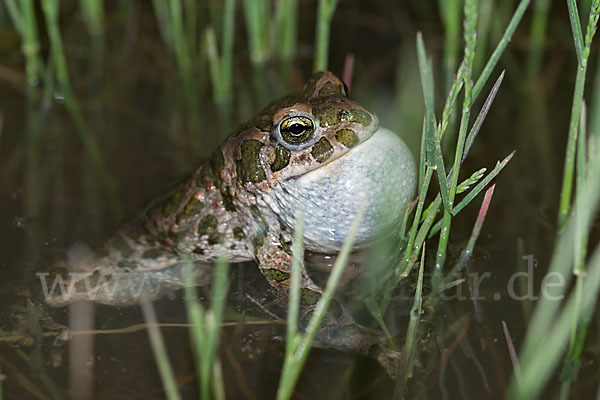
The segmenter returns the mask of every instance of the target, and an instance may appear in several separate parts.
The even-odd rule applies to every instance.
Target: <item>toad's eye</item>
[[[279,125],[279,132],[283,140],[290,145],[302,145],[313,138],[315,129],[315,125],[312,119],[307,116],[299,115],[286,118]]]

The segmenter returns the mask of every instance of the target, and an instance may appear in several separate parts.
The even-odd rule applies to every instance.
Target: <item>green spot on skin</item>
[[[280,235],[279,238],[279,243],[278,247],[286,253],[290,255],[292,255],[292,252],[289,243],[287,243],[284,239],[282,235]]]
[[[235,227],[234,229],[233,227],[233,236],[235,240],[240,241],[244,240],[246,237],[243,228],[239,227]]]
[[[244,183],[248,182],[257,183],[265,180],[266,178],[265,172],[262,167],[260,157],[260,151],[264,144],[258,140],[252,139],[242,141],[241,148],[241,159],[237,160],[236,165],[237,174],[240,181]]]
[[[221,191],[222,201],[224,206],[226,210],[231,212],[236,211],[236,207],[235,207],[233,195],[231,193],[229,188],[225,188]]]
[[[289,163],[291,154],[290,150],[282,146],[278,145],[275,151],[275,159],[270,165],[273,172],[279,171],[286,167]]]
[[[122,269],[126,269],[135,270],[137,267],[137,263],[134,261],[121,261],[117,263],[118,267]]]
[[[180,224],[186,219],[190,217],[198,214],[203,208],[204,204],[194,196],[192,196],[182,211],[177,218],[177,223]]]
[[[350,129],[341,129],[335,132],[335,136],[336,140],[343,145],[349,148],[351,148],[357,145],[359,141],[358,135],[354,131]]]
[[[168,217],[172,215],[178,208],[186,193],[185,186],[180,184],[175,190],[175,191],[163,208],[163,216]]]
[[[302,288],[301,291],[301,303],[305,305],[312,305],[316,304],[319,300],[321,296],[321,294],[312,290],[304,288]]]
[[[314,158],[320,163],[322,163],[328,159],[333,153],[333,148],[330,143],[326,138],[322,137],[319,141],[314,144],[311,153]]]
[[[204,188],[208,186],[215,186],[218,182],[218,178],[214,172],[211,166],[207,165],[202,168],[199,174],[197,180],[198,186]]]
[[[372,122],[372,118],[371,117],[366,111],[359,109],[350,109],[346,114],[346,120],[350,122],[353,122],[358,123],[362,125],[367,126]]]
[[[224,156],[220,148],[215,151],[211,157],[211,166],[216,175],[218,176],[220,172],[224,169],[225,163]]]
[[[331,107],[317,107],[313,109],[313,114],[319,122],[322,127],[325,127],[339,124],[341,122],[340,109]]]
[[[213,245],[219,243],[220,239],[220,234],[218,230],[218,220],[216,216],[212,215],[207,215],[199,221],[198,228],[198,232],[199,236],[207,236],[207,241],[209,245]]]
[[[319,91],[318,95],[320,96],[318,97],[324,97],[332,95],[339,95],[344,96],[344,88],[341,86],[334,83],[330,81],[327,81],[322,87]]]
[[[267,269],[262,269],[262,273],[264,277],[271,281],[282,282],[289,279],[290,275],[288,272],[283,271],[276,269],[271,268]]]

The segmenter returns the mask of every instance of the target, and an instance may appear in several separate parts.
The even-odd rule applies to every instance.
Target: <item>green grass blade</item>
[[[310,349],[320,325],[325,315],[330,302],[342,276],[344,270],[356,236],[366,209],[367,201],[363,201],[360,208],[355,217],[353,223],[335,262],[331,272],[324,292],[317,304],[310,320],[305,334],[299,342],[295,352],[290,357],[286,357],[281,376],[277,396],[278,400],[288,399],[291,397],[298,378],[308,356]]]
[[[22,32],[23,37],[22,52],[24,55],[26,62],[26,73],[28,85],[29,85],[29,91],[38,86],[40,75],[43,73],[42,68],[43,63],[39,54],[40,48],[36,17],[33,0],[22,0],[22,21],[24,24]],[[32,92],[28,94],[32,97]]]
[[[104,17],[103,0],[80,0],[81,9],[92,36],[102,36],[104,31]]]
[[[187,44],[192,54],[196,51],[197,45],[197,22],[198,18],[197,11],[197,0],[184,0],[184,12],[185,18],[184,22],[186,39]]]
[[[436,129],[428,129],[427,144],[427,156],[428,162],[435,169],[439,184],[439,192],[442,198],[444,207],[446,210],[450,211],[452,206],[449,197],[448,183],[446,178],[446,174],[439,136]]]
[[[578,138],[577,159],[577,183],[575,213],[576,226],[575,233],[575,261],[573,272],[575,278],[574,305],[574,313],[575,319],[572,325],[568,353],[563,368],[561,377],[562,385],[561,398],[567,399],[572,381],[576,380],[581,363],[581,356],[586,338],[590,320],[581,315],[584,294],[583,286],[586,275],[585,266],[589,236],[590,222],[583,219],[584,215],[582,211],[585,207],[583,190],[587,173],[586,146],[587,139],[586,118],[586,110],[585,103],[582,103]],[[584,321],[578,324],[579,319]]]
[[[504,70],[502,72],[492,88],[486,99],[483,106],[474,123],[467,137],[466,142],[465,148],[463,154],[461,158],[461,164],[465,160],[469,152],[471,147],[475,140],[491,106],[497,94],[504,77]]]
[[[443,56],[445,69],[444,72],[444,77],[446,84],[444,90],[449,90],[452,84],[452,79],[458,60],[460,45],[460,28],[461,6],[461,0],[439,0],[438,3],[444,26],[444,45]]]
[[[229,266],[228,262],[221,256],[216,263],[212,286],[211,307],[206,312],[198,301],[193,272],[194,265],[189,259],[184,269],[186,309],[191,326],[191,339],[197,373],[199,377],[199,388],[202,399],[210,399],[213,395],[217,398],[221,390],[219,381],[217,377],[221,374],[219,361],[217,355],[227,293]]]
[[[462,65],[456,74],[455,78],[450,88],[449,92],[442,115],[442,119],[439,130],[440,132],[439,134],[442,139],[447,129],[452,115],[454,111],[455,101],[463,86],[464,81],[462,76],[463,70]]]
[[[431,61],[427,59],[422,35],[419,31],[417,35],[417,52],[423,92],[426,110],[426,122],[425,137],[426,157],[427,163],[431,168],[435,169],[437,174],[443,201],[444,207],[450,207],[448,195],[448,186],[446,180],[446,176],[439,135],[436,128],[436,121],[434,111],[434,100],[433,77]],[[424,166],[420,166],[421,170]]]
[[[298,10],[298,0],[281,0],[276,3],[277,38],[276,49],[278,57],[281,61],[291,60],[296,50],[297,30],[298,18],[297,14]]]
[[[203,350],[208,348],[208,341],[206,333],[204,309],[198,301],[197,291],[193,277],[193,263],[189,260],[184,268],[185,280],[186,284],[185,291],[185,299],[187,318],[191,325],[190,332],[190,337],[192,349],[194,357],[196,373],[201,377],[198,380],[199,392],[205,396],[210,394],[210,380],[205,379],[202,373],[202,369],[205,362],[203,359],[209,353]]]
[[[51,47],[52,53],[52,58],[56,73],[57,81],[63,91],[65,104],[70,114],[76,130],[86,152],[89,157],[92,164],[97,170],[105,187],[114,212],[118,217],[121,208],[118,199],[116,186],[106,168],[102,155],[94,137],[88,127],[82,113],[81,108],[73,91],[69,77],[65,55],[63,50],[62,41],[60,34],[58,17],[59,5],[58,0],[46,0],[41,3]]]
[[[329,45],[330,28],[331,22],[333,16],[339,0],[319,0],[317,16],[315,40],[315,47],[313,71],[317,71],[326,70],[328,67]]]
[[[173,30],[171,26],[171,21],[169,15],[168,2],[164,0],[152,0],[152,4],[157,21],[157,25],[161,36],[169,51],[173,52],[173,39],[172,34]]]
[[[532,0],[521,0],[502,37],[489,59],[479,77],[473,87],[471,101],[474,102],[477,98],[487,81],[498,61],[511,39],[513,34],[520,22],[531,1]]]
[[[407,330],[407,337],[403,362],[403,381],[407,382],[413,375],[414,362],[416,354],[416,349],[417,333],[419,322],[421,316],[422,298],[423,275],[425,255],[425,246],[424,244],[422,251],[416,290],[414,297],[413,305],[410,311],[410,318]]]
[[[286,354],[286,358],[292,358],[296,350],[298,335],[298,324],[300,300],[301,270],[301,265],[303,261],[303,256],[304,252],[303,248],[304,216],[301,210],[296,217],[296,223],[294,235],[294,239],[292,252],[293,256],[292,265],[288,310],[287,329]]]
[[[569,15],[571,28],[575,46],[577,57],[580,63],[581,63],[583,59],[582,55],[583,51],[583,36],[579,13],[577,7],[576,0],[567,0],[568,11]]]
[[[4,0],[5,5],[12,22],[18,32],[23,36],[25,31],[24,20],[20,10],[19,9],[15,0]]]
[[[269,49],[268,45],[267,18],[269,17],[268,12],[268,3],[264,0],[243,0],[243,4],[245,12],[245,17],[247,28],[250,52],[250,58],[253,63],[258,64],[263,64],[267,61]]]
[[[560,231],[564,228],[571,206],[571,202],[574,173],[574,168],[576,149],[576,140],[579,121],[579,116],[584,89],[586,68],[578,68],[577,73],[571,112],[571,119],[569,125],[567,144],[563,174],[563,178],[560,199],[558,221],[558,230]]]
[[[473,185],[477,183],[483,176],[487,170],[487,168],[481,168],[473,173],[470,177],[460,183],[457,188],[457,192],[455,193],[459,194],[462,193],[466,191]]]
[[[421,188],[423,184],[423,180],[425,177],[425,173],[427,166],[426,159],[427,161],[426,155],[427,156],[426,150],[427,128],[428,124],[427,123],[427,116],[425,115],[423,119],[420,145],[419,154],[419,172],[418,179],[419,177],[418,187]]]
[[[229,264],[224,257],[220,257],[217,262],[213,279],[211,302],[211,308],[205,314],[205,324],[207,332],[207,347],[202,350],[208,354],[203,359],[204,363],[202,373],[203,371],[205,381],[211,380],[213,388],[217,388],[219,383],[215,379],[215,361],[217,358],[217,352],[219,344],[225,305],[227,297],[227,292],[229,268]],[[210,396],[202,398],[210,399]]]
[[[233,58],[234,20],[234,0],[225,0],[223,12],[223,40],[221,54],[219,54],[216,36],[212,27],[207,28],[205,34],[205,44],[209,67],[210,78],[213,89],[213,97],[216,104],[222,105],[230,101],[232,94],[232,66]]]
[[[430,123],[429,129],[434,129],[436,125],[435,121],[434,106],[434,89],[433,76],[431,62],[427,57],[422,35],[421,32],[418,32],[416,41],[417,45],[417,53],[423,93],[426,110],[427,122]]]
[[[526,78],[528,82],[536,82],[539,76],[542,63],[542,58],[544,50],[544,46],[546,39],[546,35],[550,5],[550,0],[534,0],[533,13],[530,31],[530,49],[527,62],[527,69]]]
[[[496,167],[483,179],[454,207],[452,211],[453,215],[456,215],[463,209],[485,188],[500,172],[510,161],[516,152],[514,151],[496,165]]]
[[[225,4],[223,12],[223,38],[221,54],[221,68],[222,72],[220,76],[221,82],[222,97],[223,101],[228,101],[232,98],[233,66],[234,34],[235,30],[235,0],[225,0]]]
[[[475,53],[474,66],[474,72],[477,73],[481,71],[487,53],[487,49],[492,26],[493,19],[497,14],[498,11],[495,2],[491,1],[480,1],[480,5],[479,20],[477,28],[477,47],[478,51]]]
[[[450,209],[450,204],[448,194],[448,186],[446,180],[446,173],[441,149],[440,138],[436,127],[436,123],[434,111],[434,100],[433,77],[431,61],[427,59],[422,35],[419,31],[417,35],[417,51],[419,67],[426,110],[425,137],[426,157],[427,163],[431,168],[435,169],[437,174],[444,206]]]
[[[191,84],[190,74],[191,72],[191,59],[183,25],[183,15],[182,11],[181,0],[168,0],[168,13],[170,21],[171,36],[173,48],[177,64],[185,84]]]
[[[406,278],[410,273],[418,257],[419,252],[426,239],[441,205],[441,198],[438,194],[429,208],[429,211],[418,232],[415,238],[412,254],[400,276],[400,278]],[[394,287],[399,283],[398,277]]]
[[[418,201],[407,245],[402,262],[396,270],[396,282],[388,290],[386,294],[386,299],[390,297],[391,293],[399,282],[407,268],[409,261],[414,253],[418,253],[421,245],[420,244],[416,245],[415,241],[417,238],[417,234],[426,196],[433,173],[432,169],[428,168],[419,191]]]
[[[444,202],[444,215],[436,257],[433,280],[435,286],[441,281],[441,274],[446,258],[446,251],[449,239],[452,216],[451,211],[453,207],[455,194],[458,181],[461,160],[463,155],[470,113],[472,90],[472,83],[471,78],[475,53],[476,39],[476,30],[478,19],[478,4],[477,0],[465,0],[464,9],[465,18],[464,23],[464,39],[465,43],[463,69],[464,91],[464,98],[458,137],[456,145],[453,167],[447,198]],[[443,200],[443,192],[441,191]]]
[[[579,60],[573,97],[569,127],[560,199],[558,218],[558,232],[563,230],[571,208],[571,204],[572,190],[574,178],[577,135],[584,90],[587,66],[592,40],[595,34],[600,13],[600,1],[594,0],[590,12],[584,47],[578,55]],[[574,33],[574,39],[576,46],[580,39],[577,32],[581,32],[581,28],[578,24],[579,20],[578,16],[571,18],[572,29]],[[569,7],[574,7],[575,12],[577,7],[574,3]],[[569,5],[573,0],[569,0]]]
[[[494,169],[456,205],[452,211],[453,216],[457,215],[494,179],[512,158],[516,152],[514,151],[505,158],[505,159],[498,163]],[[486,169],[482,168],[471,175],[471,177],[462,182],[457,189],[457,194],[467,190],[469,186],[470,186],[479,180]],[[433,227],[429,233],[429,239],[437,233],[439,232],[442,226],[442,220],[439,220]]]
[[[205,43],[209,66],[210,77],[213,89],[213,94],[215,103],[221,103],[223,90],[222,85],[223,81],[221,77],[221,61],[218,53],[216,36],[212,27],[208,27],[205,33]]]
[[[160,330],[154,308],[150,300],[146,299],[141,302],[143,314],[147,324],[148,333],[154,355],[162,382],[165,388],[166,395],[169,400],[180,400],[181,397],[177,387],[177,382],[173,370],[169,361],[167,350]]]

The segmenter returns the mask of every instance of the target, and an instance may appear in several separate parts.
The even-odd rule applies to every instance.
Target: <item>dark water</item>
[[[58,86],[49,103],[28,103],[20,41],[3,8],[0,14],[0,108],[3,118],[0,140],[0,328],[9,324],[14,315],[15,291],[30,288],[38,281],[35,273],[63,257],[76,242],[93,248],[99,245],[121,224],[196,165],[237,125],[285,90],[279,83],[281,64],[269,63],[262,81],[255,79],[248,54],[242,8],[237,4],[233,102],[226,112],[213,104],[205,62],[194,64],[198,77],[196,121],[188,113],[174,60],[159,36],[150,2],[112,3],[106,9],[106,34],[100,51],[96,50],[76,3],[68,1],[61,6],[61,26],[71,79],[88,128],[98,144],[109,177],[116,185],[116,191],[110,193],[82,145]],[[511,275],[526,268],[525,255],[536,261],[532,281],[535,295],[539,292],[542,274],[550,258],[575,68],[566,12],[558,7],[551,11],[552,21],[540,74],[530,79],[526,74],[529,16],[525,18],[491,79],[506,69],[504,84],[464,168],[464,176],[484,166],[489,168],[516,148],[516,156],[498,179],[492,204],[468,272],[474,277],[487,273],[478,288],[483,300],[476,302],[450,298],[440,304],[423,337],[428,352],[418,357],[422,369],[410,387],[411,398],[503,398],[512,370],[501,322],[505,321],[517,348],[526,333],[529,303],[510,298]],[[355,56],[353,96],[379,115],[383,125],[399,133],[417,155],[423,110],[414,46],[415,31],[423,30],[428,50],[433,53],[438,93],[441,89],[443,32],[435,2],[341,1],[332,23],[330,69],[340,75],[348,52]],[[129,333],[94,336],[93,356],[87,364],[97,398],[161,398],[165,397],[145,330]],[[220,353],[228,398],[275,398],[285,345],[272,337],[284,334],[280,327],[250,325],[224,328]],[[297,387],[297,398],[390,398],[395,385],[374,360],[327,350],[313,350]],[[22,373],[48,394],[50,386],[43,383],[42,369],[60,393],[69,386],[68,347],[22,348],[25,354],[42,356],[42,362],[27,363],[8,344],[0,344],[0,372],[8,377],[3,385],[5,399],[32,397],[18,377]],[[196,384],[186,328],[173,327],[162,329],[181,390],[186,398],[195,396]],[[287,71],[292,78],[286,90],[299,88],[310,72],[316,1],[301,3],[297,57]],[[251,263],[233,267],[230,286],[230,309],[264,317],[244,296],[245,291],[257,297],[268,288]],[[95,329],[116,329],[143,322],[140,309],[96,307]],[[597,330],[590,329],[589,348],[572,398],[593,392],[599,377],[597,365]],[[480,199],[454,220],[449,264],[460,253],[470,234]],[[185,323],[186,313],[180,296],[156,304],[160,322]],[[488,55],[508,19],[507,5],[497,6],[485,51]],[[407,307],[397,306],[394,326],[403,338]],[[200,25],[207,23],[208,4],[199,3]],[[50,43],[42,34],[40,53],[47,60]],[[54,317],[66,324],[69,315],[59,311]],[[435,242],[428,246],[432,262]]]

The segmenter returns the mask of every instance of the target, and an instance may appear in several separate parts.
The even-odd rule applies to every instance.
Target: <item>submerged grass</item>
[[[170,363],[165,343],[158,324],[158,320],[153,306],[150,300],[146,299],[141,302],[143,314],[147,324],[150,341],[161,379],[165,388],[166,396],[169,400],[180,400],[181,398],[177,386],[175,375]]]
[[[193,270],[194,266],[191,260],[187,262],[184,269],[184,278],[186,282],[185,293],[185,302],[189,321],[191,325],[190,333],[191,345],[194,356],[196,372],[198,377],[198,392],[201,399],[215,399],[220,400],[225,398],[225,392],[221,369],[221,365],[217,355],[223,322],[228,283],[229,263],[221,257],[216,265],[213,280],[211,302],[210,307],[206,310],[199,302]],[[152,303],[147,299],[142,302],[142,308],[147,325],[149,335],[157,364],[169,400],[176,400],[181,398],[175,376],[169,360]]]
[[[199,382],[199,391],[201,399],[224,399],[224,382],[218,377],[222,376],[220,363],[217,354],[220,338],[220,334],[224,316],[225,303],[227,296],[229,263],[222,257],[217,263],[213,280],[211,305],[206,311],[198,301],[197,292],[193,281],[192,264],[188,265],[186,272],[187,276],[186,297],[186,307],[189,321],[192,323],[191,338],[197,373],[200,377]]]
[[[299,334],[297,330],[297,321],[300,299],[300,271],[299,267],[301,252],[295,257],[292,271],[294,280],[291,289],[288,312],[288,333],[286,345],[286,354],[281,374],[277,396],[277,400],[283,400],[291,398],[294,388],[303,368],[318,330],[326,314],[330,302],[338,286],[353,246],[355,237],[362,221],[368,201],[364,200],[355,217],[349,232],[337,257],[328,279],[325,289],[312,314],[304,334]],[[303,229],[304,223],[300,222],[296,228],[294,245],[296,249],[301,250]],[[303,221],[303,213],[298,218]],[[292,316],[294,320],[290,323]]]

